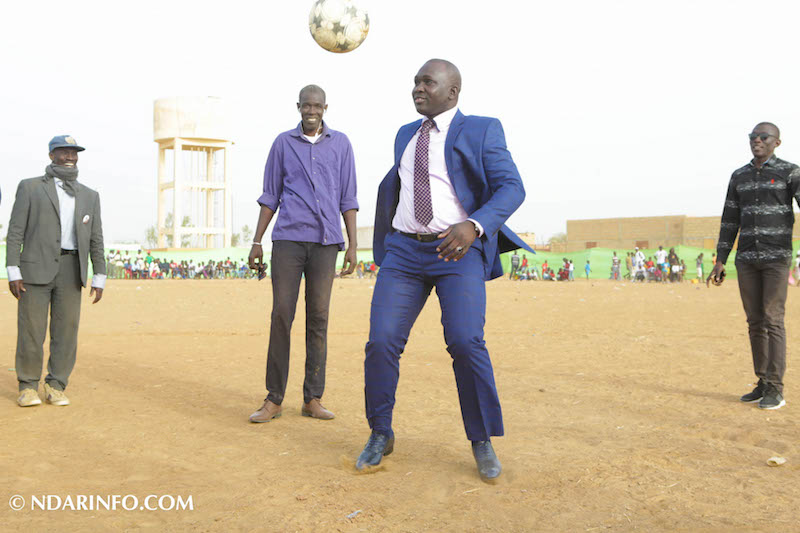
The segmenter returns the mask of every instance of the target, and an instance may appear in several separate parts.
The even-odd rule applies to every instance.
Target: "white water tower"
[[[230,247],[232,230],[230,163],[231,134],[227,111],[221,98],[213,97],[172,97],[159,99],[154,102],[154,139],[159,145],[158,170],[158,248],[180,248],[183,241],[188,247],[207,248]],[[169,212],[172,216],[170,227],[166,225]],[[187,225],[182,224],[187,216]]]

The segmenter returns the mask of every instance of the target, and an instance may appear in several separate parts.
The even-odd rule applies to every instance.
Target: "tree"
[[[189,247],[191,243],[191,235],[184,234],[181,238],[181,247]],[[173,213],[168,213],[165,219],[164,226],[169,230],[173,225]],[[193,227],[189,216],[184,216],[182,220],[181,227]]]
[[[145,231],[145,243],[146,247],[151,248],[156,247],[158,243],[157,232],[155,226],[151,226],[147,227]]]
[[[238,234],[232,234],[231,237],[231,246],[234,247],[238,247],[240,242],[240,235]]]
[[[241,233],[241,239],[243,243],[245,243],[250,242],[253,236],[253,232],[249,227],[248,225],[244,225],[242,228]]]
[[[551,237],[548,244],[552,245],[555,244],[562,244],[567,242],[567,234],[562,232],[561,233],[557,233],[551,236]]]

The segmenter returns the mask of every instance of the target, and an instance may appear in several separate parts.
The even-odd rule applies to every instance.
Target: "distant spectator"
[[[655,274],[656,268],[655,263],[652,259],[652,257],[648,257],[647,261],[645,263],[646,279],[649,281],[655,281]]]
[[[511,265],[509,279],[513,279],[520,265],[520,257],[515,249],[511,258]]]
[[[632,269],[633,264],[632,255],[629,251],[626,254],[626,268],[627,272],[626,273],[625,278],[631,280],[632,278],[632,273],[633,267]]]
[[[703,281],[703,253],[700,253],[696,260],[697,277],[698,281],[699,282]]]
[[[673,282],[679,281],[680,265],[680,261],[676,253],[674,248],[670,248],[669,253],[667,259],[670,269],[670,281]]]
[[[634,263],[637,269],[641,270],[644,266],[645,260],[645,254],[636,246],[634,257]]]
[[[665,266],[667,263],[667,253],[660,245],[658,249],[655,253],[656,260],[656,264],[660,265],[663,271]]]

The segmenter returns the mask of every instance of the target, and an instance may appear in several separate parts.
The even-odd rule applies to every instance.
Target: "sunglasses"
[[[766,142],[769,137],[773,137],[778,138],[775,136],[770,134],[764,133],[749,133],[748,136],[751,142],[759,138],[760,138],[762,142]]]

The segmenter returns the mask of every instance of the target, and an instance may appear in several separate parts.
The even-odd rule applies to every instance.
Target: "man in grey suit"
[[[84,150],[70,135],[55,136],[49,143],[49,156],[52,163],[48,165],[44,176],[22,180],[18,186],[9,224],[7,240],[7,264],[10,293],[18,300],[18,333],[16,355],[16,369],[20,394],[17,402],[22,408],[41,404],[38,389],[43,363],[43,347],[50,310],[50,354],[44,388],[46,401],[54,405],[69,405],[69,400],[64,392],[76,360],[81,290],[86,286],[89,255],[91,259],[94,272],[90,294],[96,304],[102,297],[106,274],[99,196],[97,192],[78,182],[77,153]]]

